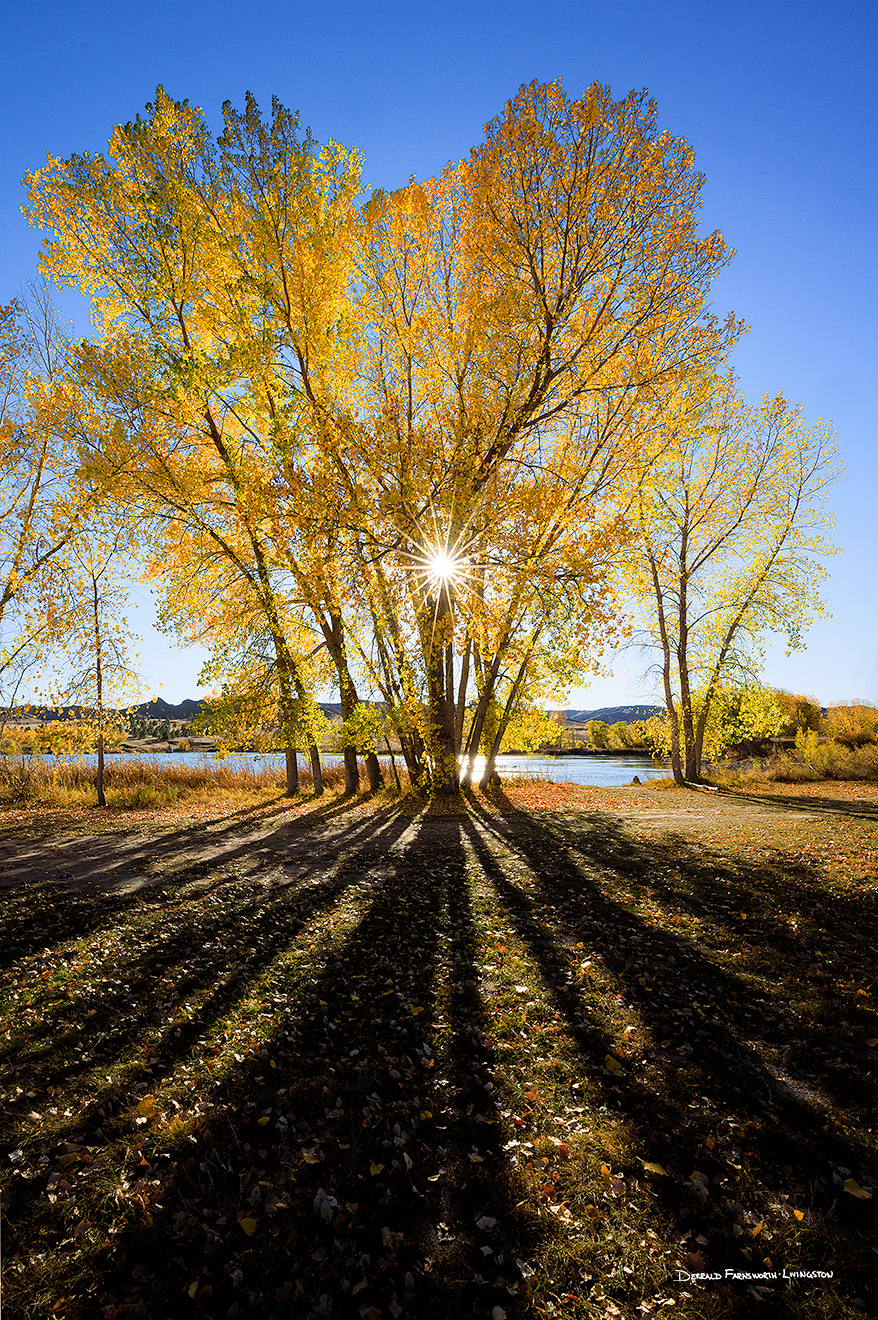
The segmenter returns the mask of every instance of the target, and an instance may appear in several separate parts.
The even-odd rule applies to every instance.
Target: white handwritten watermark
[[[752,1282],[760,1282],[799,1279],[811,1280],[818,1279],[833,1279],[834,1271],[816,1270],[789,1270],[746,1271],[727,1268],[723,1271],[701,1272],[692,1272],[681,1269],[676,1269],[676,1278],[678,1282],[694,1282],[728,1280]]]

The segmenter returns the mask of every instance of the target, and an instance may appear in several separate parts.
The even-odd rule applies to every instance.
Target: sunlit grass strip
[[[219,983],[187,990],[182,1003],[158,1002],[116,1059],[97,1062],[75,1076],[43,1114],[24,1122],[13,1139],[18,1144],[38,1135],[44,1141],[69,1128],[85,1108],[98,1115],[110,1105],[116,1123],[135,1122],[137,1105],[150,1094],[173,1106],[167,1117],[172,1119],[195,1077],[218,1082],[275,1032],[279,1021],[295,1013],[308,996],[314,969],[348,937],[370,903],[372,885],[360,885],[355,895],[348,891],[300,927],[288,946],[268,961],[248,989],[235,998],[234,984],[246,971],[246,963],[234,965]],[[216,897],[182,922],[157,928],[154,908],[102,935],[101,953],[105,956],[117,936],[119,961],[89,958],[89,938],[67,943],[62,953],[71,961],[59,982],[47,982],[42,995],[31,1003],[28,1023],[22,1021],[6,1043],[4,1055],[14,1059],[20,1071],[32,1066],[44,1053],[41,1041],[25,1042],[22,1029],[31,1022],[48,1023],[46,1037],[54,1055],[73,1048],[96,994],[84,979],[99,964],[106,978],[125,982],[126,959],[136,948],[145,960],[150,956],[141,939],[159,935],[163,941],[178,933],[193,934],[212,905],[220,905]],[[193,1025],[186,1059],[179,1059],[162,1083],[152,1091],[149,1058],[157,1063],[163,1053],[175,1052],[174,1038]],[[187,974],[188,963],[182,957],[176,969],[166,967],[156,990],[167,997]],[[64,1004],[67,1026],[58,1035],[58,993],[74,974],[83,979],[77,993]],[[226,994],[234,999],[223,1015],[203,1030],[197,1024],[213,1000]],[[259,920],[252,923],[255,934],[271,920],[271,901],[255,909]],[[8,1013],[18,1002],[15,991],[0,1007]],[[321,877],[321,888],[331,885],[330,873]],[[242,881],[232,889],[250,888]],[[13,970],[28,976],[26,967]]]
[[[515,851],[489,830],[479,830],[479,849],[473,849],[474,860],[495,888],[495,900],[503,912],[507,930],[518,930],[522,921],[510,917],[509,904],[496,884],[496,878],[501,877],[505,885],[515,886],[511,893],[520,914],[524,914],[536,937],[545,940],[559,971],[568,978],[570,985],[585,992],[589,998],[589,1014],[595,1026],[607,1035],[608,1047],[617,1046],[626,1054],[633,1043],[644,1044],[649,1040],[649,1033],[637,1011],[626,1002],[621,981],[608,969],[600,952],[587,946],[585,940],[572,940],[568,928],[555,918],[553,906],[541,895],[539,877],[521,852]],[[553,1022],[561,1021],[561,1014],[554,1009]],[[519,935],[515,940],[522,949],[527,946]],[[541,994],[545,994],[547,987],[541,975]],[[494,865],[486,867],[487,858]],[[481,860],[478,854],[483,848]]]
[[[643,1168],[636,1137],[626,1123],[606,1105],[603,1086],[590,1073],[541,969],[469,840],[465,843],[479,966],[479,989],[486,1017],[494,1026],[484,1044],[496,1053],[494,1084],[505,1136],[503,1155],[519,1177],[541,1244],[524,1265],[525,1291],[538,1315],[564,1314],[571,1317],[592,1315],[625,1266],[628,1283],[635,1274],[643,1293],[661,1305],[668,1282],[669,1226],[649,1187],[646,1174],[624,1181],[623,1166]],[[582,1279],[599,1280],[595,1287],[582,1288]],[[581,948],[573,951],[574,962],[581,957]],[[501,854],[506,868],[510,856]]]
[[[55,1224],[62,1219],[61,1236],[75,1236],[77,1223],[88,1222],[90,1234],[109,1242],[126,1227],[148,1223],[151,1211],[143,1186],[133,1186],[131,1166],[144,1142],[184,1154],[199,1128],[202,1114],[218,1115],[235,1101],[223,1093],[240,1067],[251,1072],[258,1052],[277,1036],[280,1026],[306,1009],[324,961],[350,937],[373,899],[376,884],[369,881],[303,926],[289,947],[276,956],[228,1012],[199,1037],[159,1083],[153,1077],[150,1065],[160,1061],[176,1031],[196,1016],[209,991],[190,996],[177,1015],[153,1031],[146,1031],[114,1065],[100,1064],[78,1079],[76,1089],[25,1122],[17,1137],[21,1145],[36,1137],[45,1148],[66,1139],[62,1168],[69,1159],[89,1164],[93,1157],[74,1140],[84,1123],[103,1122],[106,1140],[99,1164],[70,1200],[36,1208],[37,1219]],[[55,1252],[29,1260],[29,1292],[35,1297],[42,1286],[50,1297],[74,1283],[82,1264],[71,1260],[66,1280],[58,1276],[64,1269],[64,1257]],[[269,1075],[276,1064],[270,1055],[261,1065]],[[58,1227],[52,1227],[52,1237],[58,1240]]]

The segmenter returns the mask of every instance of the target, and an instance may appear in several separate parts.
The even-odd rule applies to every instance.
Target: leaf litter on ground
[[[36,882],[4,891],[10,937],[4,958],[0,1026],[7,1304],[26,1315],[151,1316],[190,1306],[193,1314],[469,1315],[641,1315],[672,1301],[678,1314],[746,1314],[752,1299],[740,1285],[693,1293],[673,1280],[680,1267],[835,1269],[836,1282],[810,1299],[815,1315],[856,1315],[870,1296],[869,1233],[874,1231],[874,953],[867,933],[875,911],[875,825],[854,819],[764,821],[747,835],[735,809],[689,803],[669,831],[667,796],[655,791],[565,793],[529,784],[437,809],[397,811],[358,801],[337,827],[289,828],[301,813],[251,823],[224,851],[221,825],[203,863],[182,862],[180,831],[151,834],[161,880],[128,895]],[[801,1299],[777,1292],[774,1314],[794,1316]]]

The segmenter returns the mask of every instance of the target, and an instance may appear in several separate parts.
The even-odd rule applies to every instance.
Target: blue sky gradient
[[[841,554],[830,561],[826,598],[833,617],[812,627],[805,652],[785,660],[782,644],[768,648],[765,681],[831,701],[860,697],[878,702],[878,580],[875,545],[878,497],[874,412],[876,373],[876,137],[874,123],[878,13],[873,3],[743,0],[615,0],[611,3],[393,3],[301,5],[144,1],[37,3],[3,6],[3,79],[0,88],[0,302],[34,279],[40,237],[22,218],[22,176],[52,156],[103,150],[114,125],[134,118],[161,83],[171,96],[198,104],[216,129],[224,99],[241,106],[247,89],[267,108],[276,94],[321,141],[330,137],[362,149],[366,185],[391,189],[466,153],[521,83],[560,79],[569,95],[579,95],[594,81],[609,84],[615,97],[644,86],[657,99],[660,125],[691,141],[705,179],[703,223],[721,230],[738,255],[715,283],[715,310],[733,311],[752,327],[732,358],[748,398],[780,391],[803,408],[809,421],[832,419],[845,474],[831,497]],[[199,656],[179,651],[146,626],[142,657],[151,685],[170,701],[195,694]],[[570,705],[595,707],[655,693],[655,682],[640,677],[647,662],[633,653],[618,657],[613,676],[571,693]],[[82,304],[69,295],[63,302],[84,334],[89,326]],[[151,617],[145,593],[132,622]]]

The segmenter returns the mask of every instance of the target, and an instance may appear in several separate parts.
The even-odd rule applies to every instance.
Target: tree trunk
[[[359,788],[359,772],[357,764],[357,757],[356,748],[345,746],[343,753],[343,757],[345,777],[345,794],[355,794]]]
[[[319,750],[316,745],[312,743],[309,747],[309,751],[314,787],[314,796],[317,797],[322,795],[324,791],[322,769]]]
[[[681,786],[686,783],[680,759],[679,726],[678,715],[671,685],[671,649],[664,606],[664,596],[656,562],[651,552],[648,557],[653,583],[662,649],[662,671],[664,692],[671,733],[671,757],[672,771],[675,782]]]
[[[466,694],[469,678],[470,656],[472,648],[472,638],[468,636],[461,661],[461,667],[455,716],[455,745],[459,752],[463,744],[463,729],[466,711]]]
[[[96,676],[97,713],[98,725],[97,754],[97,800],[100,807],[106,807],[104,788],[104,744],[103,721],[102,672],[102,655],[97,577],[92,572],[94,613]]]
[[[379,762],[377,756],[374,751],[369,751],[364,758],[369,784],[370,792],[375,792],[384,787],[384,781]]]
[[[405,761],[409,774],[411,783],[415,784],[425,773],[423,740],[417,730],[414,730],[406,736],[400,735],[400,743]]]
[[[299,776],[297,754],[296,749],[288,747],[285,750],[286,780],[286,792],[288,796],[294,796],[298,794],[299,790]]]
[[[690,678],[688,666],[688,573],[687,564],[688,542],[688,521],[684,521],[681,540],[679,578],[677,662],[680,691],[680,711],[682,722],[685,780],[689,782],[698,782],[700,778],[700,767],[697,761]]]
[[[443,587],[436,602],[428,597],[427,606],[432,618],[431,642],[427,660],[428,687],[432,745],[431,750],[434,758],[433,787],[441,792],[457,793],[459,786],[459,771],[455,741],[454,701],[449,702],[445,635],[450,622],[450,603],[447,590]]]
[[[102,807],[106,806],[104,787],[104,736],[102,731],[98,733],[97,746],[97,791],[98,805]]]
[[[350,717],[359,703],[359,699],[348,666],[341,615],[330,610],[328,620],[322,613],[318,616],[321,628],[337,673],[342,718],[343,722]],[[345,780],[345,795],[357,793],[359,787],[359,774],[355,747],[344,746],[343,753]]]
[[[397,769],[392,749],[388,738],[385,742],[390,760],[392,771],[398,792],[401,793],[401,781]]]
[[[500,786],[501,780],[495,769],[497,756],[516,701],[518,697],[537,638],[535,633],[511,689],[492,744],[479,785],[481,791]]]
[[[466,757],[465,778],[471,781],[476,757],[478,753],[485,722],[495,688],[496,680],[499,673],[502,654],[498,651],[489,669],[485,670],[481,693],[474,712],[466,747]]]

